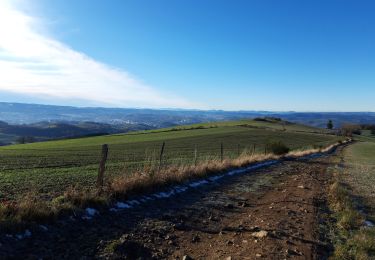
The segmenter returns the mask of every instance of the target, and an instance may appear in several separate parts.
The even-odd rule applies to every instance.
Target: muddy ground
[[[21,240],[1,235],[0,242],[0,258],[53,259],[59,258],[76,259],[106,258],[111,259],[260,259],[324,259],[330,254],[331,248],[322,230],[326,219],[326,192],[330,176],[326,170],[330,163],[331,156],[312,160],[288,161],[242,175],[227,177],[218,182],[212,183],[169,198],[152,201],[129,210],[114,212],[104,212],[91,220],[70,219],[42,228],[31,230],[32,236]]]

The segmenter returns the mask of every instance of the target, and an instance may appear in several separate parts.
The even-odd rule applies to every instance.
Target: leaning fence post
[[[165,147],[165,142],[163,142],[160,153],[159,162],[159,169],[160,169],[162,165],[162,161]]]
[[[221,158],[221,162],[223,162],[223,143],[221,143],[220,152]]]
[[[108,146],[107,144],[103,144],[102,147],[101,161],[100,162],[98,175],[97,182],[97,186],[99,190],[100,191],[101,191],[103,186],[104,180],[104,178],[105,166],[108,155]]]

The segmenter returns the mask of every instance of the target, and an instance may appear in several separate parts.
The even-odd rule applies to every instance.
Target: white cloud
[[[191,108],[195,105],[181,98],[167,96],[146,85],[123,70],[115,68],[97,61],[82,53],[76,51],[62,43],[36,30],[40,24],[39,20],[18,10],[10,1],[0,0],[0,91],[4,91],[29,95],[62,99],[75,99],[84,100],[102,105],[128,107],[152,107]]]

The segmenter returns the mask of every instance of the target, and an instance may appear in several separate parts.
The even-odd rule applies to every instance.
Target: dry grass
[[[351,191],[344,183],[340,181],[340,174],[335,170],[334,175],[335,182],[330,186],[329,195],[329,203],[331,208],[335,213],[336,222],[335,251],[331,258],[339,260],[344,259],[364,259],[374,259],[375,255],[375,229],[371,228],[363,228],[364,217],[356,208]]]
[[[331,259],[344,260],[363,260],[374,259],[375,255],[375,229],[363,229],[358,231],[350,238],[344,243],[340,244],[335,248],[335,252]]]
[[[20,228],[27,222],[48,222],[52,220],[57,216],[58,208],[54,207],[54,205],[45,201],[37,200],[35,196],[29,195],[23,200],[18,204],[14,203],[6,204],[0,204],[0,226],[4,231],[8,231]]]
[[[219,160],[209,160],[200,162],[196,165],[189,165],[171,166],[160,168],[156,165],[152,165],[144,168],[129,175],[127,172],[122,175],[109,180],[104,189],[100,194],[95,190],[85,190],[70,187],[65,192],[63,196],[60,196],[50,201],[44,201],[39,199],[37,195],[28,195],[18,203],[6,204],[0,204],[0,226],[8,226],[30,222],[43,222],[51,220],[65,214],[71,214],[86,207],[94,207],[99,208],[107,206],[116,199],[123,198],[159,190],[162,188],[192,180],[200,179],[210,175],[221,173],[230,169],[239,168],[252,164],[273,159],[281,159],[285,157],[294,158],[305,156],[319,152],[328,152],[340,144],[337,143],[322,150],[318,149],[314,149],[303,151],[291,152],[283,156],[279,156],[271,154],[262,155],[245,152],[235,159],[227,159],[222,162]]]
[[[320,152],[330,152],[343,142],[331,145],[323,149],[312,149],[301,151],[293,151],[284,156],[280,155],[269,154],[263,155],[246,152],[242,153],[237,159],[225,160],[222,162],[219,160],[210,160],[198,163],[197,165],[191,165],[171,166],[166,168],[158,169],[155,165],[134,173],[130,176],[128,175],[124,175],[116,177],[110,181],[110,187],[111,195],[116,198],[124,198],[137,194],[151,192],[167,186],[178,184],[191,180],[203,178],[210,175],[226,171],[229,169],[239,168],[260,162],[270,160],[276,160],[284,158],[297,158],[306,156]],[[351,142],[348,140],[343,143]]]
[[[364,222],[364,218],[357,210],[354,204],[351,194],[350,190],[342,183],[337,179],[340,177],[335,174],[336,181],[330,186],[329,193],[329,202],[331,207],[334,212],[336,212],[337,226],[341,231],[345,235],[349,234],[351,230],[359,229]]]
[[[337,180],[330,186],[329,193],[329,198],[330,204],[333,210],[337,212],[340,211],[344,211],[344,210],[349,208],[353,208],[352,201],[350,197],[350,193],[348,189],[340,182]]]
[[[69,204],[75,207],[81,208],[92,207],[100,207],[107,206],[109,201],[107,196],[105,193],[100,194],[99,195],[97,191],[93,190],[84,189],[84,190],[78,188],[70,187],[63,193],[65,194],[59,198],[56,202],[61,205],[67,205]]]
[[[233,168],[239,168],[254,163],[272,159],[279,159],[279,156],[270,155],[248,155],[244,153],[237,158],[232,160],[225,160],[222,162],[218,160],[212,160],[201,162],[196,165],[191,165],[171,166],[166,168],[158,169],[157,166],[149,168],[145,168],[143,171],[135,172],[130,176],[126,175],[118,176],[110,181],[110,190],[113,196],[117,198],[122,197],[126,197],[142,193],[152,192],[161,188],[182,183],[191,180],[200,179],[213,174],[217,174]]]
[[[338,142],[340,143],[333,144],[324,148],[319,148],[304,150],[298,150],[289,152],[288,155],[290,157],[296,157],[294,158],[302,157],[317,153],[326,153],[330,152],[338,146],[338,145],[345,144],[352,142],[352,140],[348,139],[349,140]]]

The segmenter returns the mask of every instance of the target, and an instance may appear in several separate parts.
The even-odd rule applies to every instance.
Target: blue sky
[[[86,106],[223,109],[230,110],[323,111],[374,111],[375,85],[375,1],[323,0],[268,1],[264,0],[224,1],[132,0],[79,0],[73,1],[59,0],[11,1],[3,0],[0,30],[0,72],[0,95],[1,100]]]

